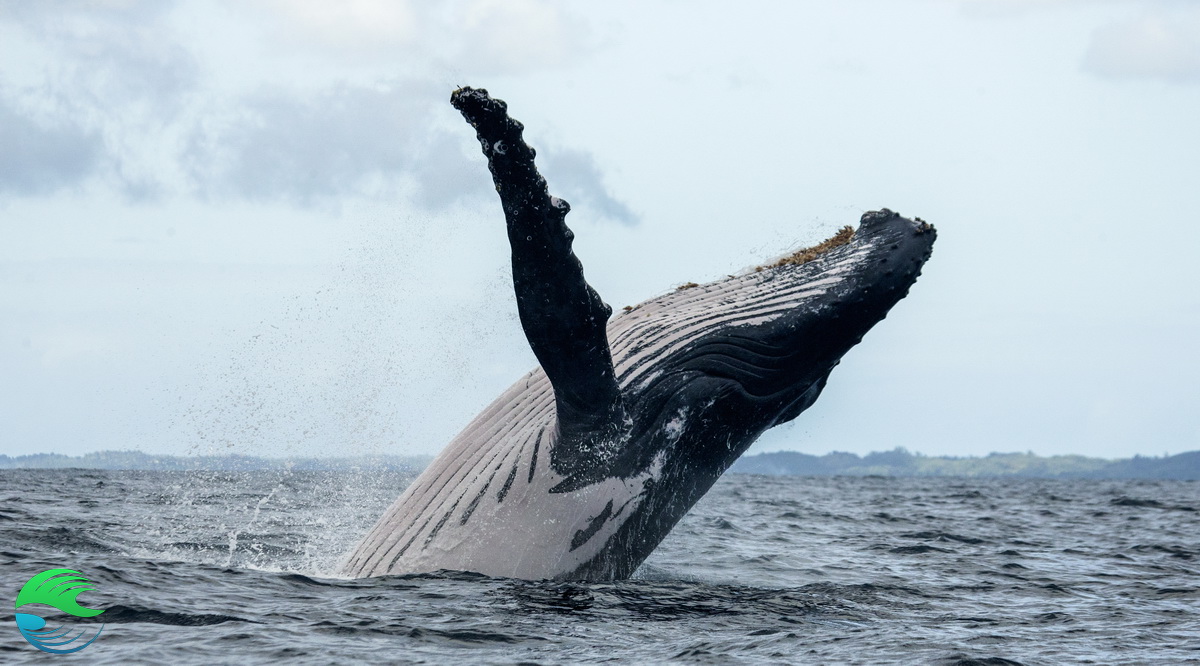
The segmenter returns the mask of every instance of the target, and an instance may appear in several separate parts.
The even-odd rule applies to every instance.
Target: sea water
[[[244,473],[63,470],[0,470],[0,597],[12,601],[26,579],[50,567],[78,569],[97,585],[79,601],[107,611],[88,622],[105,625],[100,639],[72,658],[40,653],[19,635],[11,613],[0,615],[0,663],[40,663],[61,659],[117,664],[310,663],[561,663],[1136,664],[1200,664],[1200,482],[847,477],[822,478],[728,475],[689,513],[631,580],[602,583],[518,581],[459,572],[352,580],[337,577],[338,562],[412,478],[402,473],[261,471]]]

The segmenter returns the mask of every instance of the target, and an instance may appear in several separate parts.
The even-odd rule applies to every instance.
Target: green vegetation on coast
[[[1164,457],[1136,457],[1129,459],[1112,460],[1075,455],[1042,457],[1031,453],[994,453],[984,457],[926,456],[898,448],[891,451],[871,453],[861,457],[855,454],[835,452],[819,456],[787,451],[744,456],[730,469],[734,472],[773,475],[832,476],[864,476],[869,475],[913,477],[926,476],[1070,478],[1115,479],[1159,479],[1200,480],[1200,450]]]

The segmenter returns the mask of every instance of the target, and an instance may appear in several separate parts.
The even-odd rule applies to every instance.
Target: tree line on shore
[[[789,451],[742,456],[730,471],[753,474],[819,476],[865,476],[870,475],[915,477],[928,476],[1001,477],[1121,479],[1157,479],[1200,480],[1200,450],[1162,457],[1136,456],[1132,458],[1113,460],[1076,455],[1040,456],[1030,453],[995,453],[982,457],[927,456],[897,448],[890,451],[872,453],[862,456],[850,453],[834,452],[819,456]]]
[[[729,470],[736,473],[813,476],[933,476],[1200,480],[1200,450],[1162,457],[1137,457],[1113,460],[1075,455],[1039,456],[1032,453],[995,453],[981,457],[928,456],[898,448],[888,451],[862,455],[834,452],[819,456],[791,451],[786,451],[744,456]],[[77,456],[50,453],[15,456],[0,455],[0,469],[62,469],[69,468],[179,471],[204,470],[252,471],[259,470],[365,470],[414,472],[423,469],[432,460],[431,456],[378,455],[334,458],[277,458],[236,455],[172,456],[133,451],[104,451]]]

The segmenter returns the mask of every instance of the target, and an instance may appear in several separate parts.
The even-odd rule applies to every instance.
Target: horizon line
[[[278,461],[299,460],[345,460],[359,458],[367,459],[384,457],[401,458],[434,458],[439,454],[421,453],[399,453],[385,452],[338,455],[305,454],[301,455],[249,454],[235,452],[227,453],[200,453],[196,452],[174,453],[149,452],[136,449],[104,449],[85,453],[69,454],[49,451],[11,455],[0,452],[0,459],[12,460],[35,456],[57,456],[65,458],[83,458],[108,454],[135,454],[149,457],[187,459],[212,458],[246,458]],[[1160,454],[1135,454],[1131,456],[1113,458],[1074,453],[1039,454],[1030,449],[1023,451],[992,451],[986,454],[927,454],[900,446],[890,449],[872,451],[864,454],[835,450],[819,453],[814,453],[792,449],[782,449],[743,454],[739,459],[771,454],[790,453],[818,457],[834,455],[848,455],[860,458],[897,452],[916,457],[961,459],[984,458],[999,456],[1029,456],[1041,458],[1082,458],[1094,460],[1121,461],[1140,458],[1163,459],[1191,453],[1200,453],[1200,449]]]

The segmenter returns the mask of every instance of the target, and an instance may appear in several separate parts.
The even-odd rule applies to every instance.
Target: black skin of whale
[[[572,579],[609,579],[629,577],[687,511],[766,429],[793,419],[815,402],[842,356],[908,292],[929,257],[936,234],[932,226],[885,210],[864,214],[851,243],[833,249],[812,263],[776,270],[799,271],[788,279],[805,279],[804,270],[819,278],[819,267],[863,248],[871,249],[867,257],[854,263],[852,273],[809,304],[755,327],[717,327],[660,361],[665,370],[652,382],[622,390],[615,375],[605,327],[612,311],[584,279],[582,265],[572,250],[573,235],[564,222],[570,206],[550,194],[534,163],[535,151],[524,142],[522,124],[508,116],[506,103],[490,97],[486,90],[465,87],[453,92],[451,102],[476,131],[503,207],[512,253],[513,279],[521,324],[533,351],[554,388],[558,435],[549,453],[552,469],[564,478],[550,492],[569,492],[609,477],[629,478],[647,469],[658,455],[664,455],[661,476],[645,488],[643,500],[599,555],[564,577]],[[694,410],[687,429],[676,440],[666,436],[665,418],[680,408]],[[592,533],[618,509],[610,504],[593,522]],[[585,529],[577,538],[591,538]]]

